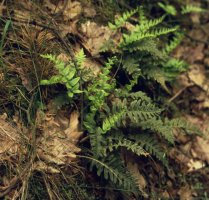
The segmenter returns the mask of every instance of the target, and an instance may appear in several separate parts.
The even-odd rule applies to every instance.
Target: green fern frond
[[[138,7],[137,9],[134,9],[134,10],[123,13],[122,16],[121,16],[116,19],[115,18],[114,24],[113,24],[109,22],[108,25],[112,30],[116,30],[124,25],[126,21],[138,11]]]
[[[124,68],[128,74],[131,75],[137,72],[139,73],[141,70],[139,67],[139,63],[138,60],[132,57],[127,56],[127,58],[126,56],[122,62],[123,66],[123,70]]]
[[[81,68],[82,68],[82,66],[86,58],[86,54],[85,56],[84,52],[82,48],[75,56],[75,60],[78,67]]]
[[[168,167],[168,162],[166,158],[166,154],[155,138],[150,134],[138,134],[136,135],[132,135],[132,138],[142,147],[148,152],[152,155],[154,156],[161,161],[164,165],[164,166]]]
[[[103,134],[104,134],[111,129],[116,125],[118,121],[120,121],[125,112],[125,110],[121,110],[121,111],[110,116],[106,118],[103,122],[102,126]]]
[[[173,39],[169,41],[169,43],[164,47],[163,52],[167,54],[171,53],[181,42],[184,36],[185,35],[179,32],[177,32],[176,34],[175,32]]]
[[[97,130],[94,130],[96,131],[92,134],[90,134],[90,139],[91,149],[94,155],[94,156],[98,158],[100,156],[104,155],[103,151],[104,152],[103,146],[104,144],[103,145],[104,141],[105,143],[103,135]]]
[[[196,127],[189,122],[188,122],[184,119],[180,118],[176,118],[174,119],[170,119],[172,120],[166,119],[165,120],[165,124],[168,126],[172,127],[173,129],[175,128],[183,130],[189,134],[191,134],[202,135],[201,131]]]
[[[131,102],[127,112],[126,114],[130,120],[134,122],[138,122],[150,119],[159,115],[162,111],[162,109],[157,108],[155,105],[150,102],[149,103],[144,101],[139,100],[135,100]]]
[[[130,151],[139,156],[148,156],[149,154],[137,143],[133,141],[123,138],[120,138],[116,137],[112,139],[113,141],[109,144],[108,144],[107,148],[111,153],[114,150],[116,150],[121,147],[126,149]]]
[[[141,99],[142,101],[151,102],[152,102],[152,99],[151,98],[147,96],[147,94],[141,91],[136,91],[138,92],[132,92],[125,95],[124,97],[134,99],[134,100]]]
[[[166,157],[166,153],[157,141],[155,137],[152,136],[154,135],[148,134],[134,134],[130,136],[133,140],[146,150],[150,155],[155,157],[164,164],[164,166],[168,167],[168,162]]]
[[[168,80],[172,80],[173,79],[182,72],[186,71],[188,65],[182,60],[177,59],[173,58],[169,59],[163,66],[163,69],[166,77],[167,77]]]
[[[117,156],[111,155],[113,156],[109,156],[106,160],[102,159],[103,160],[98,160],[94,158],[89,158],[91,159],[91,163],[90,168],[92,171],[95,166],[97,169],[97,174],[98,176],[102,176],[107,180],[109,180],[116,185],[123,188],[125,190],[130,191],[128,192],[133,192],[135,193],[139,191],[139,188],[136,182],[132,176],[131,175],[123,166],[123,165],[120,160]]]
[[[59,59],[54,55],[48,54],[44,55],[41,55],[41,57],[45,58],[54,63],[55,64],[55,68],[59,71],[58,75],[56,75],[52,76],[49,80],[41,80],[40,84],[43,85],[48,85],[60,83],[65,85],[67,89],[67,93],[70,98],[72,98],[74,95],[82,92],[83,91],[79,90],[79,85],[80,77],[76,77],[76,69],[73,63],[66,64],[65,62]]]
[[[120,42],[120,47],[122,48],[126,47],[126,46],[134,43],[135,42],[142,40],[142,39],[155,38],[162,35],[167,34],[171,32],[173,32],[177,30],[177,27],[173,27],[175,28],[164,28],[151,30],[148,32],[143,32],[145,31],[139,32],[134,32],[134,31],[129,34],[125,34],[123,35],[123,39],[121,43]]]
[[[169,90],[166,85],[166,81],[169,79],[167,78],[165,73],[164,70],[158,67],[154,67],[156,68],[144,69],[144,73],[147,77],[148,78],[154,80],[159,83],[162,87],[164,89],[169,93],[170,93]]]
[[[193,5],[189,5],[187,4],[186,6],[182,6],[181,9],[182,9],[181,12],[182,14],[186,14],[194,12],[198,13],[203,12],[207,11],[206,10],[200,7]]]
[[[143,129],[147,130],[151,130],[152,132],[156,132],[158,133],[169,142],[169,143],[174,144],[174,140],[173,129],[174,127],[170,124],[164,123],[161,119],[153,118],[151,119],[150,119],[146,121],[142,121],[140,124]]]
[[[145,40],[147,39],[143,39],[139,41],[134,42],[129,45],[125,45],[127,46],[123,47],[123,50],[126,50],[130,52],[130,53],[135,52],[144,52],[149,54],[156,58],[161,59],[165,59],[167,57],[166,54],[165,55],[162,51],[161,52],[158,48],[157,42],[155,40],[151,39]]]
[[[160,2],[158,3],[159,7],[160,7],[168,14],[175,16],[177,14],[177,10],[176,9],[173,5],[169,4],[164,4]]]
[[[162,109],[156,107],[151,101],[146,101],[150,99],[148,98],[146,98],[143,93],[138,93],[138,95],[134,96],[139,98],[132,99],[131,101],[128,101],[127,97],[122,100],[116,100],[118,101],[112,103],[112,114],[110,115],[114,115],[116,113],[121,113],[122,110],[122,115],[120,118],[121,120],[118,119],[117,122],[117,126],[124,126],[127,121],[129,121],[129,123],[138,123],[142,121],[154,118],[158,116],[162,111]]]
[[[135,32],[139,32],[139,33],[148,31],[150,29],[153,27],[157,26],[158,24],[162,23],[163,19],[164,21],[165,16],[163,16],[161,17],[156,19],[141,21],[139,25],[136,25],[133,31]]]

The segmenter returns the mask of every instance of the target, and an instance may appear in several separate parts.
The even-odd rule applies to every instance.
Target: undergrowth
[[[78,75],[87,73],[83,66],[85,62],[85,56],[82,49],[75,57],[74,60],[66,64],[53,55],[43,55],[42,57],[47,59],[53,62],[58,70],[58,75],[53,76],[48,80],[42,80],[40,84],[45,85],[55,84],[59,83],[65,85],[67,90],[69,101],[73,98],[78,99],[78,92],[82,94],[85,111],[82,111],[84,121],[82,129],[87,131],[90,145],[90,149],[79,157],[85,159],[91,170],[96,171],[97,175],[105,179],[107,184],[111,184],[137,196],[139,192],[144,196],[147,195],[138,184],[133,175],[126,167],[126,163],[121,157],[121,151],[125,150],[142,157],[153,156],[162,162],[165,167],[169,167],[166,157],[165,148],[162,144],[173,145],[175,141],[173,130],[177,128],[188,131],[196,132],[192,126],[178,118],[174,119],[169,119],[164,112],[163,106],[158,106],[146,93],[136,89],[138,84],[138,80],[141,79],[156,81],[167,91],[166,81],[173,80],[180,73],[186,70],[186,66],[184,62],[170,57],[169,54],[179,43],[181,36],[178,32],[178,27],[170,28],[159,26],[163,21],[164,16],[159,18],[150,20],[145,17],[142,7],[135,10],[124,13],[121,17],[117,18],[114,23],[108,23],[113,32],[122,31],[122,37],[119,44],[114,44],[114,41],[108,41],[113,46],[104,47],[103,51],[109,52],[113,51],[112,57],[109,57],[97,76],[93,76],[93,72],[89,71],[86,75],[89,79]],[[124,85],[119,85],[120,79],[113,77],[111,72],[120,65],[121,69],[129,78],[128,82]],[[159,37],[170,33],[175,33],[173,39],[167,44],[159,48]],[[137,20],[130,31],[124,26],[133,15]]]
[[[171,167],[167,158],[168,151],[175,143],[174,130],[178,129],[183,134],[199,134],[198,130],[186,121],[167,112],[167,106],[153,98],[155,94],[155,87],[160,89],[163,93],[156,98],[163,98],[169,95],[169,83],[172,83],[179,74],[187,70],[187,64],[183,61],[172,57],[171,53],[181,42],[183,35],[178,23],[172,27],[166,22],[168,15],[177,16],[177,9],[166,1],[158,4],[158,8],[162,9],[166,13],[160,17],[150,18],[145,8],[141,7],[126,11],[114,20],[107,22],[112,34],[121,37],[119,42],[111,38],[104,44],[101,50],[104,60],[100,64],[100,71],[95,75],[94,71],[85,67],[85,62],[89,55],[82,48],[73,57],[69,57],[68,61],[62,59],[57,55],[61,52],[54,50],[60,45],[54,44],[49,48],[43,40],[49,41],[53,37],[47,32],[38,31],[34,35],[32,30],[25,29],[22,34],[15,33],[17,38],[27,38],[32,35],[37,39],[38,51],[33,43],[23,44],[17,44],[16,60],[11,56],[9,60],[4,59],[4,48],[14,45],[14,41],[4,45],[5,37],[11,21],[5,21],[4,30],[0,46],[1,63],[2,67],[0,73],[4,73],[4,79],[0,79],[1,95],[1,105],[7,110],[12,106],[21,110],[24,114],[24,121],[32,126],[36,123],[35,114],[38,109],[44,111],[49,97],[55,100],[59,108],[70,105],[80,111],[80,128],[85,134],[80,145],[83,151],[76,156],[81,160],[80,166],[86,168],[85,172],[95,174],[94,181],[100,183],[99,190],[104,191],[114,191],[114,199],[149,198],[149,188],[142,188],[132,171],[127,167],[129,162],[124,155],[147,161],[154,161],[162,166],[165,171]],[[36,174],[29,179],[29,194],[34,183],[38,183],[35,192],[29,199],[44,199],[44,190],[48,191],[48,196],[63,199],[86,199],[101,199],[101,194],[97,197],[97,185],[92,184],[91,192],[96,195],[89,195],[88,187],[82,177],[82,184],[77,177],[70,179],[64,183],[65,177],[61,180],[57,177],[53,178],[44,174],[36,176]],[[186,14],[193,11],[199,12],[204,10],[190,5],[181,5],[181,14]],[[15,70],[23,77],[16,79],[14,71],[10,74],[7,65],[13,66],[15,62],[22,67],[22,71]],[[27,80],[24,74],[32,78],[29,83],[22,80]],[[7,91],[3,84],[10,84],[13,83]],[[98,6],[105,6],[107,3],[101,1]],[[25,47],[26,51],[25,56],[21,55]],[[86,174],[86,183],[90,179]],[[110,1],[112,6],[116,2]],[[112,12],[109,6],[107,10]],[[154,89],[150,90],[150,84]],[[41,175],[42,179],[38,180]]]

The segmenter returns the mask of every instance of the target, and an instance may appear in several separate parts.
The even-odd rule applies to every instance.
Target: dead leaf
[[[63,9],[64,7],[63,16],[65,21],[73,19],[77,17],[81,14],[81,10],[82,11],[80,2],[76,1],[71,1],[67,0],[65,1],[59,1],[58,8],[59,9]],[[67,1],[67,3],[65,2]]]
[[[197,160],[191,159],[187,165],[189,167],[188,172],[192,172],[200,169],[205,167],[205,163],[199,160]]]
[[[197,158],[203,161],[206,161],[209,165],[209,139],[207,139],[207,140],[200,137],[197,137],[195,143],[194,141],[194,145],[193,149],[195,152],[197,156]]]
[[[205,74],[205,70],[203,65],[194,64],[193,66],[192,64],[190,71],[189,70],[188,75],[189,79],[197,85],[201,87],[202,89],[204,86],[204,84],[206,80]]]
[[[4,114],[0,116],[0,159],[2,160],[6,159],[5,153],[6,154],[9,156],[14,156],[17,154],[19,147],[19,143],[20,137],[19,139],[18,129],[12,126],[11,123],[7,122]]]
[[[106,26],[100,26],[94,22],[87,21],[86,23],[81,25],[81,31],[83,34],[84,40],[84,44],[83,44],[89,51],[94,56],[98,55],[100,51],[103,46],[103,44],[109,40],[112,33],[112,31]]]
[[[80,137],[81,137],[82,133],[83,132],[80,132],[78,128],[79,124],[79,120],[78,119],[79,115],[78,112],[72,112],[70,116],[70,119],[68,119],[69,123],[68,122],[69,126],[67,129],[63,129],[63,125],[62,120],[66,121],[66,116],[65,118],[64,113],[60,112],[58,118],[54,115],[45,116],[45,121],[44,121],[39,125],[41,128],[43,135],[39,138],[38,145],[38,157],[42,160],[46,162],[50,165],[51,163],[59,165],[66,165],[70,163],[75,160],[76,156],[76,155],[81,149],[76,146]]]
[[[189,63],[189,64],[193,64],[195,63],[193,62],[200,61],[204,58],[204,44],[199,44],[195,46],[189,46],[186,44],[182,45],[181,45],[176,48],[172,55],[176,58],[182,59]]]
[[[80,15],[82,10],[80,2],[76,1],[67,0],[61,1],[59,1],[57,5],[54,4],[49,1],[51,0],[45,0],[44,2],[44,6],[49,9],[52,13],[59,13],[61,12],[63,16],[64,21],[66,21],[74,19]]]
[[[86,5],[84,8],[83,12],[85,17],[90,17],[91,18],[95,16],[96,14],[96,10],[90,5]]]
[[[178,194],[180,198],[180,200],[193,200],[192,193],[193,195],[193,191],[190,189],[189,185],[188,185],[181,187],[181,188],[178,192]]]
[[[34,170],[42,172],[50,173],[54,174],[59,173],[61,172],[57,169],[53,167],[48,165],[45,163],[41,161],[37,161],[37,162],[33,164],[33,166],[32,170]]]

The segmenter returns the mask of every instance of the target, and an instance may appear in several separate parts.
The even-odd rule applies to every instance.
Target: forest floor
[[[5,199],[67,199],[60,194],[59,187],[54,184],[58,181],[62,184],[72,184],[75,174],[81,174],[93,188],[89,191],[93,193],[100,199],[104,192],[99,190],[99,184],[95,174],[88,172],[78,159],[83,146],[79,144],[88,140],[88,136],[80,129],[82,121],[80,117],[83,113],[73,108],[82,106],[77,99],[70,106],[62,99],[53,100],[55,95],[64,91],[62,86],[39,87],[40,80],[46,79],[55,73],[53,65],[39,56],[51,53],[66,61],[83,48],[87,58],[84,64],[86,68],[92,68],[96,76],[101,71],[100,67],[105,61],[105,56],[100,54],[101,47],[111,36],[111,32],[105,24],[115,13],[108,14],[109,10],[101,5],[95,5],[88,1],[57,1],[45,0],[36,4],[32,0],[13,1],[1,1],[0,5],[1,27],[0,56],[1,55],[0,70],[0,198]],[[135,163],[130,166],[134,172],[142,189],[148,196],[144,195],[141,199],[179,199],[183,200],[202,199],[209,199],[209,88],[209,13],[195,13],[189,14],[186,23],[182,21],[186,34],[182,42],[172,53],[173,57],[186,61],[189,66],[187,71],[179,75],[173,83],[169,85],[169,91],[165,92],[168,98],[166,103],[175,105],[185,120],[199,128],[201,136],[180,134],[176,129],[175,133],[175,144],[170,149],[168,153],[169,162],[172,168],[165,170],[162,164],[154,161],[148,162],[132,157]],[[73,190],[79,197],[69,197],[69,199],[88,199],[79,189],[74,186]],[[110,191],[105,193],[104,199],[115,199]],[[46,142],[43,138],[56,133],[52,140]],[[68,175],[61,174],[64,169],[70,170]],[[120,35],[115,35],[114,41],[120,41]],[[63,175],[64,181],[60,179],[59,174]],[[65,190],[69,189],[67,185]]]

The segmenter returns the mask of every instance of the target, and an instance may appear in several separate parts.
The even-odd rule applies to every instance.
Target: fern
[[[75,95],[73,94],[78,94],[82,92],[83,91],[79,90],[79,85],[80,77],[76,76],[77,71],[76,68],[75,64],[72,62],[71,62],[68,64],[67,64],[63,61],[59,59],[54,55],[48,54],[44,55],[41,55],[41,57],[45,58],[54,63],[55,64],[55,68],[59,71],[58,75],[56,75],[52,76],[49,80],[41,80],[40,84],[43,85],[48,85],[60,83],[65,85],[67,89],[67,93],[70,98],[71,98]],[[81,66],[84,60],[84,58],[81,49],[81,53],[78,53],[75,58],[77,63],[80,67]]]
[[[161,7],[166,13],[174,16],[177,15],[177,11],[175,7],[173,5],[169,4],[164,4],[160,2],[158,3],[159,7]]]
[[[171,32],[173,32],[177,30],[177,27],[173,28],[163,28],[159,29],[151,30],[148,32],[141,31],[141,32],[138,31],[134,31],[129,34],[125,34],[123,35],[123,39],[121,43],[120,42],[120,46],[121,48],[126,50],[126,46],[127,46],[134,43],[135,42],[137,42],[144,39],[155,38],[162,35],[167,34]],[[130,47],[130,45],[128,49],[132,48]]]
[[[197,13],[201,12],[205,12],[206,10],[200,7],[193,5],[185,5],[187,6],[182,6],[181,9],[182,9],[181,12],[182,14],[186,14],[194,12],[199,12]]]
[[[145,32],[149,30],[153,27],[157,26],[158,24],[162,23],[165,17],[166,16],[163,16],[157,19],[148,20],[146,19],[139,21],[139,25],[136,25],[134,29],[132,30],[135,32],[140,32],[138,33],[143,32]]]
[[[172,40],[170,40],[168,44],[164,47],[163,52],[167,54],[171,53],[181,42],[184,36],[184,34],[177,32],[173,34],[175,35],[174,36]]]
[[[131,175],[125,168],[118,157],[113,155],[111,156],[109,156],[106,160],[102,159],[103,160],[98,160],[94,158],[89,158],[91,159],[91,163],[90,168],[92,171],[94,167],[96,167],[97,175],[100,176],[102,175],[106,180],[109,180],[116,185],[123,188],[125,190],[136,193],[139,189],[136,182],[132,176]]]
[[[174,144],[174,139],[173,130],[174,126],[173,128],[172,124],[168,124],[164,123],[161,119],[153,118],[152,119],[145,121],[144,121],[140,123],[141,127],[145,130],[151,130],[152,132],[156,132],[158,133],[166,139],[169,143]]]
[[[108,59],[108,61],[102,69],[102,70],[98,77],[97,77],[90,83],[89,84],[87,88],[84,92],[85,92],[86,96],[91,103],[91,111],[93,112],[97,111],[100,107],[102,107],[105,101],[105,99],[115,87],[115,83],[114,81],[110,82],[111,78],[109,74],[110,74],[110,70],[116,59],[115,57]]]
[[[131,138],[133,139],[142,147],[148,152],[152,155],[154,156],[161,161],[164,165],[164,166],[168,167],[168,162],[166,158],[166,153],[159,144],[156,139],[150,134],[139,134],[135,135],[132,135]]]
[[[103,154],[106,155],[107,155],[107,152],[111,152],[120,148],[124,148],[130,151],[139,156],[148,156],[149,154],[140,146],[138,142],[128,139],[130,138],[125,138],[123,135],[118,132],[117,133],[117,134],[112,135],[108,136],[108,141],[106,146],[104,146],[103,150]]]
[[[138,7],[137,9],[127,12],[123,13],[122,16],[121,16],[116,19],[115,20],[114,24],[110,23],[110,22],[108,23],[109,27],[113,30],[116,30],[124,25],[127,20],[138,11]]]
[[[172,80],[172,79],[176,78],[177,75],[182,72],[186,71],[188,65],[182,60],[177,59],[173,58],[172,58],[169,60],[163,65],[164,72],[166,77],[167,77],[168,80]]]

